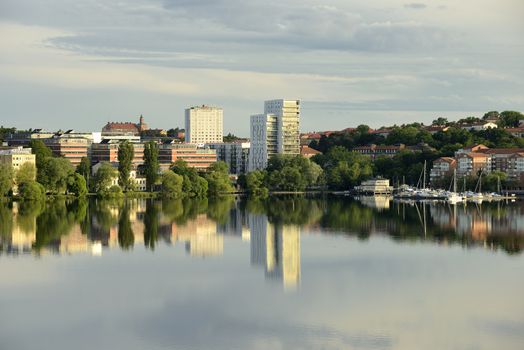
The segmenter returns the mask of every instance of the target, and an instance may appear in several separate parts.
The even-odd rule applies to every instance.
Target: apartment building
[[[248,165],[251,142],[233,142],[231,143],[222,143],[206,144],[211,149],[216,150],[217,161],[223,161],[228,164],[230,174],[239,175],[248,172]]]
[[[185,110],[185,141],[188,143],[197,144],[216,143],[223,142],[223,109],[221,108],[203,105],[189,108]]]
[[[457,166],[457,162],[454,158],[450,157],[442,157],[437,159],[433,162],[433,166],[430,172],[430,181],[432,182],[438,179],[440,179],[446,176],[452,175],[454,170],[456,170]]]
[[[32,164],[32,165],[36,166],[35,155],[30,152],[32,152],[31,148],[24,148],[20,146],[15,148],[6,148],[0,149],[0,164],[5,164],[12,167],[15,173],[23,164],[28,163]]]
[[[264,114],[251,115],[250,130],[251,147],[248,167],[250,171],[258,169],[264,169],[267,165],[268,159],[275,154],[279,154],[300,155],[300,134],[299,130],[300,118],[300,100],[269,100],[264,102]]]
[[[396,145],[379,145],[371,144],[373,145],[354,147],[353,151],[361,154],[369,156],[373,159],[382,156],[392,157],[400,152],[406,148],[404,144]]]
[[[98,163],[103,162],[118,163],[118,151],[121,140],[115,140],[105,139],[98,143],[93,143],[91,146],[91,164],[94,165]],[[143,164],[144,148],[144,144],[139,142],[130,142],[133,146],[134,152],[134,156],[132,162],[132,166],[135,168],[142,164]]]
[[[195,144],[181,143],[177,143],[173,141],[168,141],[159,145],[159,161],[161,168],[168,169],[176,160],[184,160],[191,167],[199,169],[206,169],[217,161],[217,154],[216,150],[205,147],[200,147]]]

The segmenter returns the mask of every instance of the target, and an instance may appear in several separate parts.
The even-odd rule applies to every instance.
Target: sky
[[[439,0],[414,2],[394,0],[339,0],[323,1],[301,0],[119,0],[1,0],[0,5],[0,125],[20,128],[69,129],[98,132],[107,121],[137,121],[141,113],[152,128],[184,127],[184,108],[203,104],[219,106],[224,109],[224,130],[242,136],[249,135],[249,116],[263,112],[263,101],[277,98],[300,99],[302,104],[301,131],[336,130],[364,123],[373,127],[418,121],[428,123],[440,116],[454,119],[466,116],[481,116],[491,110],[524,110],[524,2],[520,0]]]

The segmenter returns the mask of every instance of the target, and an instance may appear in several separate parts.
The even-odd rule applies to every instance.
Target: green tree
[[[498,119],[500,117],[500,113],[499,115],[498,111],[492,111],[485,113],[482,119],[486,120],[487,119]]]
[[[432,125],[443,126],[448,125],[449,122],[447,118],[440,117],[434,120],[433,119]]]
[[[17,186],[25,182],[34,181],[35,181],[36,177],[36,170],[35,165],[32,164],[28,162],[22,164],[16,172],[16,176],[15,177]]]
[[[38,170],[39,170],[42,164],[45,159],[53,156],[52,150],[44,144],[42,140],[38,140],[36,139],[30,141],[29,146],[32,150],[32,153],[35,154],[36,162],[36,166]]]
[[[29,201],[37,201],[44,200],[46,195],[45,187],[39,183],[33,180],[22,182],[19,188],[19,196],[22,200]]]
[[[118,168],[119,176],[119,183],[124,191],[131,189],[130,173],[133,159],[134,157],[134,147],[129,141],[125,140],[120,143],[118,150],[118,160],[119,164]]]
[[[11,190],[12,190],[14,177],[13,179],[13,170],[12,166],[5,164],[0,164],[0,197],[2,197],[8,195]]]
[[[166,198],[179,198],[183,196],[182,187],[184,179],[183,176],[176,174],[173,171],[169,170],[162,175],[162,196]]]
[[[210,166],[209,170],[205,177],[208,183],[208,194],[215,196],[222,193],[229,193],[234,192],[234,189],[229,178],[228,169],[228,164],[222,161],[218,161]]]
[[[85,157],[82,157],[80,164],[78,165],[75,172],[83,176],[86,181],[88,188],[89,184],[91,175],[91,164],[89,158]]]
[[[38,182],[42,184],[47,190],[53,193],[59,193],[65,191],[67,184],[68,177],[74,172],[73,166],[71,165],[70,161],[64,158],[48,158],[50,157],[44,159],[37,173],[37,178]]]
[[[88,192],[87,188],[87,184],[85,179],[84,176],[78,173],[75,173],[69,176],[67,188],[68,192],[75,194],[75,196],[80,197],[85,196]]]
[[[239,140],[240,138],[230,133],[227,134],[227,135],[223,137],[223,142],[227,143],[229,142],[233,142]]]
[[[259,197],[266,197],[269,191],[265,184],[265,176],[266,176],[265,172],[258,170],[250,172],[246,175],[245,182],[245,188],[247,192],[251,195]]]
[[[94,192],[98,193],[102,193],[104,191],[108,190],[112,186],[113,180],[118,176],[116,169],[112,167],[111,163],[105,162],[100,165],[100,166],[95,174],[93,178],[93,188]]]
[[[500,113],[500,119],[498,125],[501,127],[518,127],[520,123],[521,122],[519,121],[524,119],[524,115],[521,113],[517,111],[504,111]]]
[[[144,164],[146,180],[146,185],[147,189],[151,192],[154,190],[154,186],[158,178],[159,169],[160,169],[158,160],[159,148],[158,144],[152,141],[145,143],[144,154]]]
[[[171,169],[173,172],[183,177],[183,181],[182,188],[184,194],[190,197],[206,197],[208,190],[208,184],[206,179],[198,175],[196,169],[188,166],[186,161],[181,160],[177,160],[173,165]]]

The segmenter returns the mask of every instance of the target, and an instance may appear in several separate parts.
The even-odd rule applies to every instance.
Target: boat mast
[[[481,185],[482,183],[482,170],[479,175],[479,185],[478,189],[479,189],[478,193],[482,193]]]
[[[453,178],[453,192],[456,193],[457,193],[457,188],[456,173],[456,169],[454,169]]]
[[[423,177],[423,189],[426,189],[426,159],[424,162]]]

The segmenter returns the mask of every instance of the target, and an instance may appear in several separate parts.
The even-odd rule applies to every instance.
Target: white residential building
[[[300,117],[300,100],[281,100],[273,100],[265,101],[264,106],[264,114],[272,114],[278,117],[278,137],[277,141],[278,153],[287,154],[300,154],[300,133],[299,129]]]
[[[248,169],[250,171],[266,168],[268,160],[271,156],[278,153],[278,146],[277,142],[278,136],[278,121],[277,116],[270,114],[251,115],[250,132],[251,146]]]
[[[255,115],[251,116],[250,136],[251,138],[251,149],[249,159],[249,170],[264,169],[267,165],[268,159],[275,154],[283,154],[300,155],[300,134],[299,130],[300,114],[300,100],[271,100],[264,103],[264,114]]]
[[[185,142],[188,143],[199,144],[223,142],[223,108],[212,107],[203,105],[202,106],[192,107],[185,110],[185,128],[186,132],[185,137]]]
[[[470,124],[461,125],[460,127],[463,129],[470,131],[480,131],[495,128],[499,127],[498,126],[498,125],[492,122],[486,121],[488,122],[482,122]]]
[[[228,164],[229,168],[229,173],[232,174],[239,175],[247,172],[248,168],[248,163],[250,148],[250,142],[232,142],[230,143],[220,143],[206,144],[206,147],[216,150],[217,161],[223,161]]]

